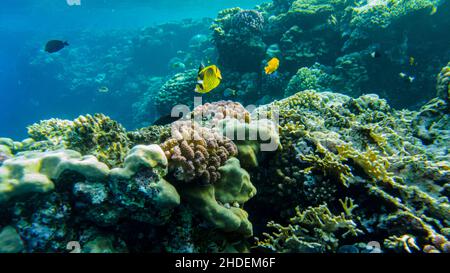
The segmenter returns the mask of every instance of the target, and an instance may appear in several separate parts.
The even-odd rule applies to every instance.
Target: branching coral
[[[172,124],[172,137],[163,143],[161,146],[169,160],[169,169],[176,179],[180,181],[189,182],[195,180],[203,184],[212,184],[220,179],[219,167],[223,165],[229,158],[237,154],[237,149],[234,143],[229,139],[210,129],[203,127],[192,121],[178,121]]]
[[[271,202],[278,203],[282,200],[287,210],[300,200],[303,207],[317,203],[316,199],[307,197],[311,192],[311,180],[315,183],[326,181],[328,189],[335,188],[328,200],[332,206],[334,200],[348,195],[360,202],[372,202],[359,208],[369,215],[373,215],[374,211],[366,212],[373,202],[382,204],[375,214],[378,220],[365,220],[363,224],[367,230],[385,231],[392,236],[400,237],[404,234],[422,238],[416,242],[421,249],[427,244],[431,244],[431,238],[445,233],[448,222],[448,201],[444,194],[448,178],[448,154],[442,152],[449,134],[446,125],[444,102],[438,99],[433,100],[419,112],[403,111],[394,110],[383,100],[374,95],[366,95],[356,99],[327,92],[317,93],[305,91],[283,100],[257,109],[256,113],[267,113],[271,116],[278,114],[280,118],[280,140],[284,149],[279,150],[269,164],[269,170],[257,172],[254,176],[272,182],[270,187],[262,183],[259,189],[259,196],[269,195]],[[414,136],[422,123],[425,129],[432,128],[432,133],[427,137],[434,142],[424,142]],[[309,246],[304,241],[292,238],[288,241],[302,247]],[[324,192],[323,196],[329,196],[329,192]],[[413,225],[402,224],[413,221]],[[352,205],[344,203],[346,208]],[[374,227],[372,221],[379,224]],[[271,179],[266,179],[269,172]]]
[[[290,219],[290,224],[286,227],[272,221],[268,223],[268,227],[274,228],[278,231],[271,234],[263,233],[266,239],[257,243],[261,247],[268,248],[280,252],[322,252],[335,250],[338,245],[337,231],[342,229],[343,233],[341,235],[343,239],[349,235],[353,236],[357,236],[363,233],[356,225],[352,218],[352,210],[358,206],[353,204],[353,200],[346,198],[345,201],[340,200],[344,210],[340,215],[334,215],[325,204],[315,207],[309,207],[301,212],[300,207],[296,207],[296,216]]]

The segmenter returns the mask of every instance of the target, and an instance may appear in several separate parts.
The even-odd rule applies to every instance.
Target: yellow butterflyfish
[[[275,57],[268,62],[266,67],[265,68],[265,73],[267,74],[271,74],[277,70],[279,66],[279,59]]]
[[[431,10],[430,15],[434,15],[437,11],[437,7],[433,5]]]
[[[220,83],[222,79],[222,77],[221,73],[219,69],[216,65],[212,65],[205,67],[201,65],[198,72],[197,78],[197,82],[195,90],[195,92],[202,93],[207,93],[216,88]]]

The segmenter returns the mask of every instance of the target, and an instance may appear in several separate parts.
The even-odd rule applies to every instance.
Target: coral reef
[[[449,43],[441,33],[448,33],[450,2],[429,0],[275,0],[250,9],[232,8],[220,11],[216,19],[188,20],[156,25],[136,31],[99,32],[95,39],[87,32],[79,34],[79,44],[57,54],[38,53],[28,57],[33,77],[22,87],[31,89],[37,78],[62,90],[70,90],[68,97],[98,104],[106,113],[114,108],[111,118],[103,114],[85,115],[72,120],[52,118],[28,126],[28,138],[21,141],[0,137],[0,252],[73,252],[96,253],[134,252],[373,252],[368,242],[379,242],[378,252],[413,253],[450,253],[450,134],[449,101],[450,65],[442,62],[450,59]],[[220,85],[210,93],[199,95],[194,92],[200,63],[218,64],[224,77]],[[173,111],[187,114],[179,120],[166,125],[151,125]],[[278,70],[270,75],[264,73],[265,62],[275,57],[281,61]],[[66,95],[49,97],[42,106],[59,105]],[[205,104],[197,106],[194,96],[201,96]],[[75,112],[92,112],[88,106]]]
[[[259,66],[265,55],[265,44],[262,39],[262,32],[264,25],[264,18],[260,12],[256,10],[243,10],[239,8],[233,8],[221,11],[211,27],[213,31],[213,39],[219,54],[219,64],[225,68],[240,72],[248,72],[259,71]]]
[[[449,135],[445,101],[437,99],[433,100],[418,112],[413,112],[405,110],[399,111],[390,108],[385,101],[374,95],[366,95],[356,99],[335,93],[304,91],[283,100],[258,108],[256,112],[272,115],[278,109],[282,149],[278,150],[273,158],[269,158],[266,170],[256,169],[251,171],[253,182],[258,188],[257,200],[263,200],[277,206],[277,210],[281,215],[281,221],[290,214],[290,208],[297,206],[303,208],[325,202],[331,211],[336,210],[338,205],[337,199],[353,198],[359,205],[357,216],[359,228],[365,232],[364,238],[376,238],[385,232],[400,239],[405,234],[413,237],[421,251],[428,245],[432,245],[432,238],[445,235],[448,222],[448,195],[445,190],[449,177],[448,169],[449,161],[447,144]],[[276,237],[272,238],[272,247],[288,241],[293,243],[289,229],[271,223],[287,236],[278,243]],[[403,247],[394,249],[393,238],[385,240],[384,251],[405,251]],[[315,249],[313,245],[297,242],[293,245],[311,250]],[[405,221],[415,223],[409,226],[403,225]],[[380,208],[374,208],[371,204],[377,203]],[[427,138],[421,137],[426,132]],[[312,238],[319,239],[317,234]],[[359,243],[356,238],[353,243]],[[321,251],[327,250],[322,246]]]
[[[166,82],[164,84],[159,91],[155,96],[154,102],[158,111],[162,114],[170,113],[173,107],[177,105],[185,105],[192,106],[194,99],[193,101],[195,87],[197,80],[197,70],[192,69],[187,71],[176,74]]]
[[[300,91],[309,90],[326,91],[330,83],[330,76],[319,67],[318,68],[318,63],[309,68],[305,67],[300,68],[294,76],[290,80],[285,90],[284,96],[287,97],[296,93]]]

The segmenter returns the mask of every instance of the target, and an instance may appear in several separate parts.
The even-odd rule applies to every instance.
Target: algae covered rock
[[[259,70],[259,66],[264,57],[266,45],[262,38],[262,31],[265,23],[264,18],[260,12],[256,10],[245,10],[238,8],[231,8],[220,12],[217,18],[210,28],[213,30],[213,39],[216,45],[219,55],[219,59],[218,63],[225,68],[241,72],[250,72]]]
[[[102,114],[80,116],[73,121],[56,119],[45,120],[34,124],[28,127],[28,133],[36,142],[27,143],[24,140],[21,144],[21,150],[39,150],[55,150],[63,148],[77,151],[84,155],[94,155],[102,162],[108,165],[108,167],[114,167],[121,164],[128,151],[130,144],[126,131],[121,124]]]
[[[141,221],[156,224],[164,223],[171,215],[172,210],[180,204],[180,197],[175,187],[162,178],[167,174],[168,168],[168,162],[162,149],[157,145],[151,145],[147,146],[139,145],[132,149],[125,159],[123,168],[112,169],[110,174],[109,185],[115,201],[129,214],[131,218]]]
[[[19,235],[13,226],[7,226],[0,230],[0,253],[18,253],[23,251],[24,250],[24,246],[22,241]]]

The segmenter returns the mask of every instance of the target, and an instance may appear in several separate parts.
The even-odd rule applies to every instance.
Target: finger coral
[[[203,127],[192,121],[178,121],[172,124],[172,137],[160,145],[169,161],[169,169],[177,180],[186,182],[197,181],[203,184],[212,184],[220,179],[220,173],[218,170],[229,158],[237,154],[237,149],[235,144],[229,139],[210,129]]]

